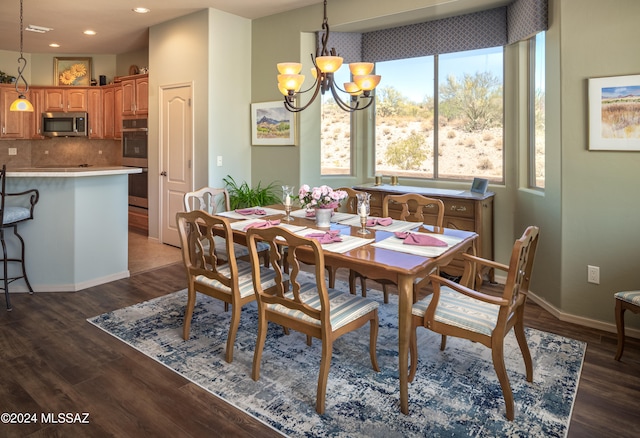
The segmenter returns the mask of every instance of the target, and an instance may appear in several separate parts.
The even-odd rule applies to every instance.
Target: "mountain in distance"
[[[264,116],[258,121],[258,125],[264,124],[275,125],[282,123],[282,121],[277,120],[270,118],[266,116]]]

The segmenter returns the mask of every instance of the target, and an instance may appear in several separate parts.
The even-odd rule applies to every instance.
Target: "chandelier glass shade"
[[[371,74],[374,67],[373,63],[364,62],[350,63],[349,68],[354,82],[343,83],[343,89],[334,82],[334,73],[338,71],[343,64],[343,58],[337,55],[335,49],[328,50],[327,45],[329,34],[329,27],[327,17],[327,1],[324,0],[324,17],[322,25],[324,32],[322,39],[322,47],[315,57],[311,55],[313,66],[311,72],[315,83],[308,89],[300,91],[305,79],[305,75],[301,74],[302,63],[286,62],[277,64],[278,74],[278,89],[284,96],[284,104],[286,109],[292,112],[299,112],[309,107],[320,93],[331,92],[335,102],[342,110],[350,112],[367,108],[372,104],[374,97],[371,93],[380,82],[382,76]],[[307,92],[312,92],[311,98],[305,105],[297,105],[296,98]],[[347,102],[343,101],[338,92],[347,93],[350,97]]]
[[[27,61],[23,56],[23,0],[20,0],[20,56],[18,59],[18,75],[15,81],[15,88],[18,95],[18,98],[12,102],[9,109],[10,111],[33,112],[34,110],[33,106],[30,101],[23,95],[28,92],[29,87],[27,82],[23,75],[23,72],[27,65]],[[25,87],[22,92],[19,88],[19,83],[22,79]]]

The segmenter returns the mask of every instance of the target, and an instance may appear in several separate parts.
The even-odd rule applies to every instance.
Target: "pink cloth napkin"
[[[388,218],[371,218],[367,220],[366,226],[370,227],[378,225],[383,226],[387,226],[392,225],[393,221],[391,217],[386,217]]]
[[[244,215],[253,215],[251,214],[260,215],[265,215],[266,213],[267,212],[263,209],[257,208],[247,208],[243,209],[236,209],[235,212]]]
[[[445,247],[449,245],[447,243],[430,235],[422,233],[416,233],[398,232],[394,234],[399,238],[404,239],[403,244],[421,246],[428,246]]]
[[[312,238],[316,240],[322,244],[325,244],[337,242],[341,242],[342,238],[339,236],[340,230],[332,230],[327,232],[319,233],[309,233],[304,237]]]
[[[244,231],[246,231],[251,228],[269,228],[273,226],[276,226],[280,224],[280,220],[266,220],[268,221],[260,222],[254,222],[249,224],[244,227]]]

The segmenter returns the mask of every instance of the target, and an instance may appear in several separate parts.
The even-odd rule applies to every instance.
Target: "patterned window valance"
[[[509,5],[484,11],[415,24],[359,34],[351,33],[331,33],[328,46],[335,47],[339,55],[344,57],[346,63],[364,60],[374,62],[416,57],[493,47],[503,46],[529,38],[537,33],[548,29],[548,0],[515,0]],[[317,41],[320,47],[322,33],[319,32]]]

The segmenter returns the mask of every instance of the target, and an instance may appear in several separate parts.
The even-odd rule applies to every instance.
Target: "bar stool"
[[[624,313],[626,310],[630,310],[634,313],[640,313],[640,290],[634,291],[624,291],[615,293],[616,304],[615,309],[615,316],[616,322],[618,343],[617,347],[617,351],[615,356],[615,360],[619,361],[623,353],[625,340]]]
[[[25,248],[24,241],[18,232],[17,225],[21,222],[33,219],[33,213],[35,205],[38,201],[39,197],[39,192],[35,189],[31,189],[23,192],[13,193],[6,193],[5,185],[6,181],[6,165],[3,164],[0,176],[1,197],[0,204],[0,241],[3,251],[3,287],[6,299],[7,311],[12,311],[9,294],[8,285],[14,281],[23,278],[31,295],[33,290],[28,280],[25,267]],[[9,258],[7,251],[7,246],[5,240],[5,231],[12,228],[14,234],[20,242],[21,248],[21,258]],[[17,276],[9,277],[8,266],[10,262],[17,262],[21,264],[22,274]],[[5,198],[23,199],[23,204],[28,204],[28,206],[13,205],[5,206]]]

